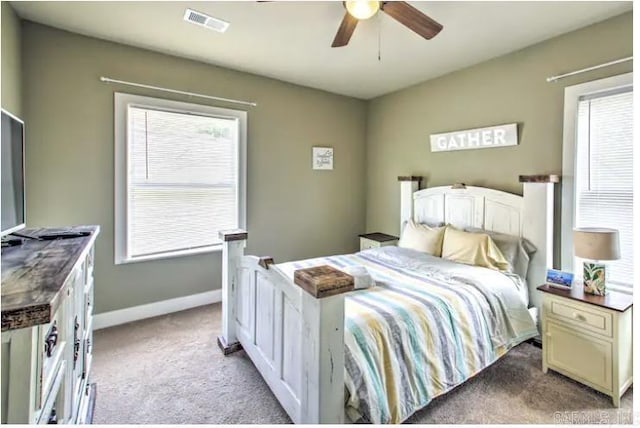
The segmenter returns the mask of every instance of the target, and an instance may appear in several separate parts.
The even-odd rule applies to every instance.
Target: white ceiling
[[[414,1],[410,3],[445,26],[442,32],[429,42],[382,13],[367,21],[360,22],[348,46],[336,49],[330,46],[344,13],[341,2],[278,1],[274,2],[240,1],[230,2],[30,2],[12,2],[20,17],[74,32],[176,55],[337,93],[368,99],[463,68],[625,12],[632,9],[632,2],[426,2]],[[221,34],[183,21],[184,10],[188,7],[231,22],[228,32]],[[378,61],[378,30],[381,34],[381,60]]]

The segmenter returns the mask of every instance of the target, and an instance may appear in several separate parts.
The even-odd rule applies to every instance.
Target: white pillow
[[[425,224],[421,224],[415,223],[412,219],[406,223],[404,228],[398,245],[399,247],[411,249],[429,254],[440,258],[442,251],[442,244],[444,235],[445,227],[430,227]]]

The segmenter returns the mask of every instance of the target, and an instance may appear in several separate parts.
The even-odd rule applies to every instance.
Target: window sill
[[[192,249],[181,250],[157,254],[127,258],[116,258],[115,263],[116,265],[129,264],[141,262],[168,259],[181,257],[222,251],[223,245],[221,244],[217,244],[215,245]]]

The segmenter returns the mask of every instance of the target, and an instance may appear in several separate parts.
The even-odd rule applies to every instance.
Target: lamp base
[[[583,262],[583,273],[584,291],[585,293],[603,296],[607,293],[605,282],[605,265],[601,263],[591,262]]]

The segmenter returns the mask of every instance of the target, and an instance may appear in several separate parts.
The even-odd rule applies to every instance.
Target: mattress
[[[515,278],[490,269],[459,264],[412,250],[389,246],[364,251],[354,254],[333,256],[279,264],[280,269],[291,278],[296,269],[326,264],[339,268],[356,265],[364,266],[376,282],[374,287],[349,293],[345,299],[345,412],[353,422],[362,420],[374,423],[400,423],[438,396],[454,388],[496,361],[512,347],[538,334],[535,323],[528,309],[521,289],[527,285]]]

